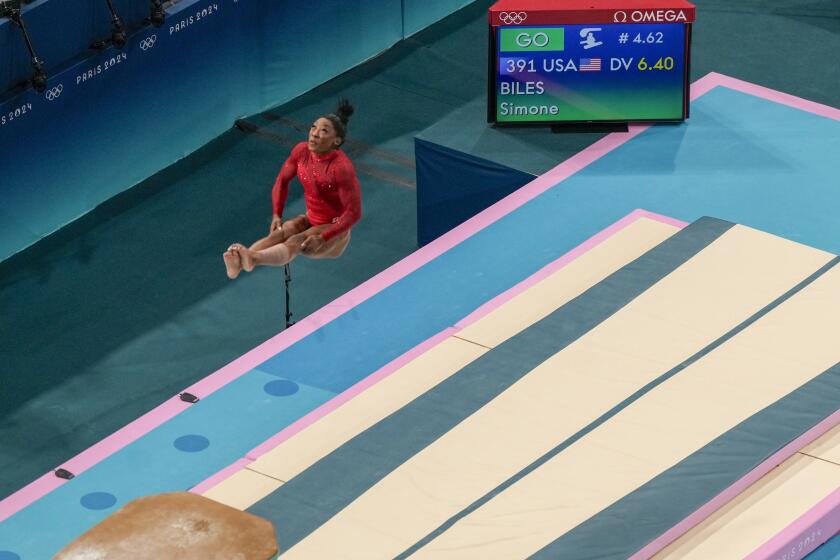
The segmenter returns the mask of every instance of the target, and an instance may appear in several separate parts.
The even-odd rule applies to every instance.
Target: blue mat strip
[[[66,545],[133,499],[162,492],[185,491],[229,465],[247,451],[269,438],[281,427],[288,425],[336,395],[318,388],[283,380],[255,369],[240,377],[181,413],[12,516],[0,524],[0,551],[8,549],[26,560],[38,560],[50,558]]]
[[[418,452],[433,442],[507,389],[530,371],[612,315],[651,286],[680,266],[732,227],[731,223],[711,218],[703,218],[679,232],[635,261],[629,264],[529,328],[500,345],[406,406],[349,441],[249,509],[253,513],[274,521],[279,541],[287,548],[297,543]]]

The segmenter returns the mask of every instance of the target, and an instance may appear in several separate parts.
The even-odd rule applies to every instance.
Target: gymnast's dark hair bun
[[[354,112],[354,108],[347,99],[341,98],[337,109],[335,113],[346,127],[348,123],[350,118]]]

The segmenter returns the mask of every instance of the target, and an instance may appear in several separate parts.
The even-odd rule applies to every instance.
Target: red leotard
[[[272,196],[274,215],[281,216],[288,196],[289,184],[296,175],[303,186],[308,220],[313,225],[333,224],[321,234],[326,241],[348,230],[361,218],[361,203],[360,186],[352,163],[342,150],[337,149],[323,155],[311,152],[306,142],[301,142],[293,149],[291,154],[282,167],[272,190]]]

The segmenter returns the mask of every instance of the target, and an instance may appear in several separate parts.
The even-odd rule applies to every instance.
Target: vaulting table
[[[130,502],[67,546],[56,556],[54,560],[82,560],[105,557],[109,560],[232,560],[267,560],[276,556],[278,549],[273,524],[267,520],[192,493],[177,492],[139,498]]]

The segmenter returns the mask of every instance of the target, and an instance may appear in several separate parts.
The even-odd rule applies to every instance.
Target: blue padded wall
[[[290,99],[387,49],[402,38],[402,12],[400,3],[393,0],[321,0],[317,4],[295,3],[285,9],[267,9],[263,11],[261,34],[265,39],[262,89],[267,99]]]
[[[122,52],[111,48],[97,54],[85,49],[92,36],[107,35],[110,25],[104,0],[44,0],[29,5],[23,13],[40,56],[49,62],[50,77],[47,91],[39,94],[30,89],[15,88],[0,96],[0,260],[7,258],[163,168],[188,155],[232,126],[235,119],[286,102],[386,49],[403,38],[406,13],[412,30],[427,22],[437,21],[467,1],[426,0],[424,18],[419,18],[416,5],[404,13],[402,0],[326,0],[315,3],[268,0],[183,0],[170,7],[163,28],[137,27]],[[0,79],[15,82],[31,72],[19,32],[6,20],[0,20]],[[142,20],[149,5],[143,0],[122,0],[123,13]]]
[[[50,73],[58,71],[72,59],[87,56],[90,44],[95,40],[110,36],[111,24],[111,15],[105,0],[39,0],[23,7],[22,16],[37,53]],[[30,59],[20,32],[8,19],[0,19],[0,92],[28,78],[31,74]],[[150,2],[146,0],[112,0],[117,13],[127,27],[134,28],[141,26],[144,18],[148,16]]]

